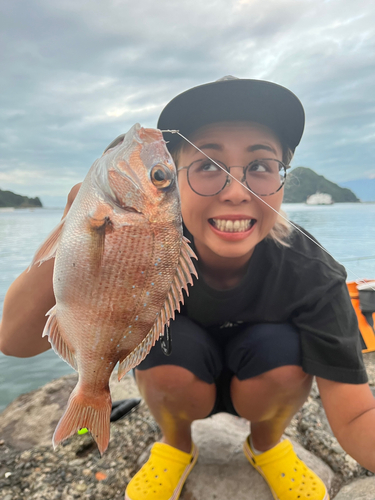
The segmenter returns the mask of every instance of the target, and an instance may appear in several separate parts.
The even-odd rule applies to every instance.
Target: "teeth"
[[[233,221],[229,220],[227,222],[226,220],[225,227],[225,231],[228,232],[233,232],[234,230],[234,226]]]
[[[212,219],[216,228],[220,231],[227,232],[243,232],[249,229],[252,225],[253,219],[241,220],[228,220],[216,219]]]

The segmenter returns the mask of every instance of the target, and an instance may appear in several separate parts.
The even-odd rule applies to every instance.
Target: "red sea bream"
[[[119,362],[118,376],[119,380],[146,356],[183,300],[182,290],[192,283],[191,274],[196,274],[190,257],[195,257],[182,233],[180,202],[175,168],[160,131],[142,128],[137,124],[94,163],[87,175],[68,214],[36,253],[33,264],[55,257],[53,282],[56,304],[50,311],[43,335],[47,336],[54,350],[79,373],[79,380],[69,399],[68,406],[55,431],[53,438],[54,446],[85,427],[90,431],[102,454],[106,449],[109,441],[111,402],[109,379],[115,365]]]

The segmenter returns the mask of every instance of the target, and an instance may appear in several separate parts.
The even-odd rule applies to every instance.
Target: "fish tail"
[[[87,428],[90,432],[97,444],[101,455],[104,453],[108,446],[110,434],[110,417],[112,405],[109,389],[103,388],[100,393],[92,394],[83,391],[79,382],[69,397],[68,405],[55,430],[52,441],[54,448],[63,441],[76,433],[83,428]]]

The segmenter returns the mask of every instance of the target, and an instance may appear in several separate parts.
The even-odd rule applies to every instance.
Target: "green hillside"
[[[4,191],[0,189],[0,208],[8,207],[23,208],[42,207],[42,203],[38,197],[34,198],[28,198],[28,197],[16,194],[10,191]]]
[[[288,173],[284,191],[284,202],[289,203],[304,203],[309,196],[317,192],[324,193],[331,195],[333,201],[337,203],[350,202],[358,202],[360,201],[350,189],[342,188],[336,184],[328,180],[323,176],[319,175],[309,168],[301,167],[297,167]]]

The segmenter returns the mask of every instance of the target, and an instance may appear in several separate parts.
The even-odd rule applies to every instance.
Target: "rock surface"
[[[4,443],[0,448],[0,500],[10,495],[11,500],[71,500],[79,498],[90,500],[123,500],[126,485],[137,470],[137,456],[161,436],[146,407],[143,405],[125,419],[111,425],[111,439],[107,452],[101,457],[90,435],[76,435],[66,441],[54,451],[51,445],[45,446],[39,445],[22,452],[13,450]]]
[[[226,414],[221,413],[207,419],[194,422],[193,427],[193,438],[200,451],[199,461],[186,482],[181,500],[221,500],[232,498],[239,500],[273,500],[272,495],[264,480],[252,467],[243,454],[242,446],[249,432],[248,422],[243,419]],[[294,442],[295,449],[301,459],[322,478],[331,493],[333,489],[334,475],[332,470],[318,458],[302,448],[298,443]]]
[[[69,375],[56,380],[49,383],[42,388],[20,396],[15,400],[4,410],[0,416],[0,436],[6,443],[14,449],[22,451],[27,450],[34,446],[41,445],[51,445],[53,431],[57,424],[63,412],[70,394],[76,384],[77,379],[76,375]]]
[[[109,448],[102,458],[89,434],[73,436],[53,452],[51,440],[56,425],[62,414],[71,391],[76,383],[76,375],[69,375],[52,382],[33,392],[19,397],[0,414],[0,500],[71,500],[79,498],[90,500],[103,499],[122,500],[126,485],[148,455],[148,451],[153,442],[160,438],[160,432],[147,408],[143,403],[122,420],[111,424],[111,436]],[[242,419],[225,414],[218,414],[211,418],[195,422],[193,426],[193,437],[200,451],[199,461],[187,481],[180,500],[223,500],[229,498],[252,500],[272,500],[272,496],[264,481],[247,461],[242,452],[242,445],[248,433],[248,423]],[[285,432],[290,437],[300,458],[323,479],[333,499],[336,493],[337,500],[355,499],[375,500],[375,477],[360,466],[342,450],[333,436],[323,410],[317,390],[315,385],[310,397]],[[119,384],[113,375],[110,385],[114,401],[139,396],[133,377],[128,375]],[[374,390],[375,382],[375,353],[365,355],[370,384]]]
[[[18,398],[8,406],[0,416],[0,500],[71,500],[79,498],[90,500],[123,500],[125,487],[138,468],[137,462],[139,455],[147,449],[152,443],[160,438],[160,433],[146,406],[142,403],[125,418],[111,424],[111,435],[108,451],[101,457],[94,442],[89,434],[76,435],[66,441],[54,451],[51,442],[55,426],[61,416],[69,395],[77,380],[76,375],[69,375],[50,383],[38,390]],[[127,375],[119,385],[113,376],[111,386],[113,400],[137,397],[138,391],[132,377]],[[22,432],[22,439],[19,438],[18,432]]]
[[[47,384],[39,389],[17,397],[0,415],[0,437],[10,446],[14,449],[22,451],[26,450],[33,446],[38,445],[50,446],[55,428],[65,409],[69,396],[77,382],[78,376],[74,374],[62,377]],[[110,384],[113,401],[129,398],[139,397],[138,389],[132,376],[127,376],[118,384],[117,376],[113,373]]]
[[[335,500],[375,500],[375,477],[356,480],[342,488],[335,498]]]

